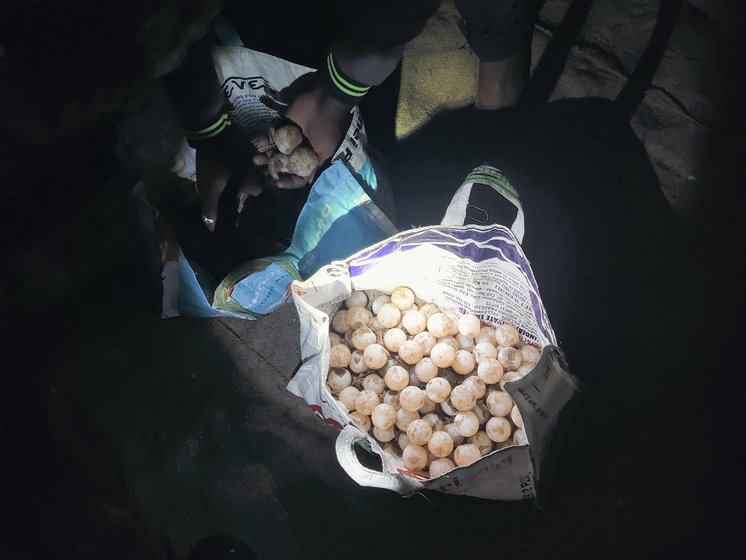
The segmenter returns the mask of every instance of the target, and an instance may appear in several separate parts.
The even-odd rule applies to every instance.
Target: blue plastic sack
[[[379,197],[378,184],[372,163],[368,160],[359,173],[353,172],[348,163],[340,160],[324,170],[314,183],[296,224],[291,244],[285,252],[279,255],[252,260],[234,269],[216,287],[214,281],[183,253],[173,232],[166,219],[153,208],[158,224],[156,228],[162,256],[163,317],[186,316],[202,317],[231,316],[252,319],[268,314],[290,300],[289,286],[292,281],[305,279],[329,262],[344,258],[397,232],[393,223],[372,199]],[[148,205],[143,185],[139,183],[134,192],[136,197]]]
[[[297,221],[291,244],[283,254],[253,261],[231,272],[216,289],[212,308],[253,317],[266,315],[290,299],[289,285],[292,281],[309,277],[322,266],[334,260],[346,257],[397,232],[393,223],[371,199],[375,189],[363,183],[364,176],[377,187],[371,161],[366,162],[360,174],[353,173],[346,161],[337,161],[323,172],[315,182]]]

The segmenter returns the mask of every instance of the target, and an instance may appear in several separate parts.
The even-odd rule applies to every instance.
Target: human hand
[[[310,90],[300,94],[291,102],[284,116],[298,125],[318,156],[319,162],[324,163],[333,156],[342,140],[350,122],[350,108],[326,92],[321,86],[317,85]],[[314,180],[315,172],[308,176],[303,176],[285,172],[273,181],[278,188],[293,189],[301,188]],[[265,154],[257,154],[252,161],[258,166],[269,166],[270,158]],[[261,142],[271,143],[269,138],[262,138]]]
[[[196,151],[197,190],[202,200],[202,221],[210,232],[214,232],[219,215],[220,200],[231,177],[236,173],[242,176],[241,183],[236,196],[236,210],[240,214],[247,196],[257,196],[263,191],[265,184],[262,173],[251,165],[251,157],[256,151],[250,140],[236,129],[230,127],[214,138],[195,143]]]

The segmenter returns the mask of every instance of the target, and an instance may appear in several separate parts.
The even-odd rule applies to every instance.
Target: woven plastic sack
[[[519,244],[523,234],[523,214],[516,191],[502,174],[493,168],[482,166],[472,172],[453,198],[441,225],[420,228],[398,233],[347,258],[324,267],[305,282],[294,281],[291,289],[300,320],[302,365],[288,385],[288,390],[305,400],[322,420],[340,430],[336,445],[339,464],[360,485],[389,489],[404,494],[426,489],[491,499],[510,500],[534,499],[543,476],[547,451],[561,416],[578,390],[551,326],[529,263]],[[534,368],[522,378],[504,385],[521,413],[528,443],[494,451],[468,466],[460,467],[433,479],[406,470],[394,456],[384,452],[378,442],[351,422],[348,415],[325,387],[329,364],[329,320],[353,290],[377,290],[390,293],[396,286],[408,286],[421,299],[461,313],[473,313],[489,324],[511,323],[518,327],[524,342],[533,342],[542,347],[541,357]],[[462,225],[471,188],[476,183],[489,185],[518,207],[518,216],[512,227]],[[380,455],[382,464],[381,472],[362,466],[353,448],[358,443]]]

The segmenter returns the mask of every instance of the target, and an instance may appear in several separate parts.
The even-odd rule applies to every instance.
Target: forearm
[[[334,96],[350,105],[357,103],[371,86],[379,85],[392,73],[399,63],[406,44],[417,36],[440,4],[440,0],[418,0],[405,2],[384,1],[375,3],[370,3],[362,13],[351,14],[350,20],[334,43],[320,74],[327,88]]]

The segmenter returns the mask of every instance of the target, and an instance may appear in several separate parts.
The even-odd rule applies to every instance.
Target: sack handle
[[[480,165],[470,172],[464,182],[454,195],[448,207],[440,225],[463,225],[466,217],[466,212],[472,187],[475,183],[484,184],[492,188],[516,207],[518,211],[516,218],[510,228],[519,243],[522,243],[525,230],[525,221],[524,214],[517,190],[499,170],[489,165]]]
[[[360,462],[353,447],[361,440],[368,440],[367,435],[351,422],[343,428],[336,440],[336,452],[339,464],[352,479],[360,486],[381,488],[391,490],[400,494],[407,494],[423,487],[418,482],[403,475],[395,475],[387,471],[385,465],[386,459],[382,453],[378,453],[384,463],[383,472],[376,471],[363,466]]]

